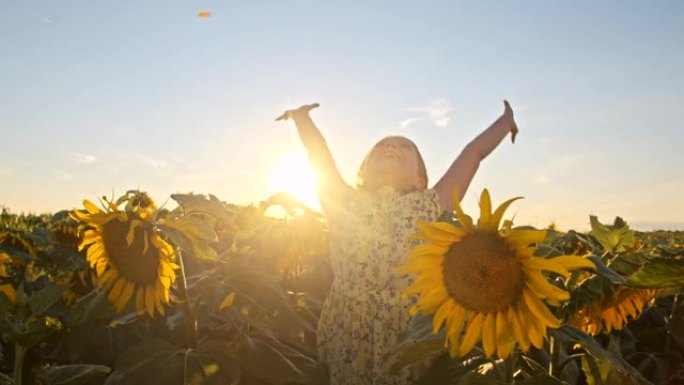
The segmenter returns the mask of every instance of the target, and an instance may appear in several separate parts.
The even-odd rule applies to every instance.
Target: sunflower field
[[[326,370],[316,357],[316,324],[333,278],[328,259],[328,236],[325,218],[286,194],[277,194],[258,205],[233,205],[211,195],[175,194],[161,207],[147,193],[135,190],[118,197],[84,200],[82,207],[49,215],[19,215],[2,208],[0,221],[0,384],[84,385],[89,384],[326,384]],[[411,252],[401,270],[416,277],[405,295],[417,297],[410,325],[399,333],[399,342],[386,359],[392,370],[429,362],[420,384],[684,384],[684,243],[684,232],[636,232],[620,217],[607,224],[592,216],[589,233],[515,226],[504,214],[516,198],[494,206],[487,190],[482,191],[479,218],[472,218],[454,201],[455,211],[445,212],[437,223],[419,223],[416,238],[422,241]]]

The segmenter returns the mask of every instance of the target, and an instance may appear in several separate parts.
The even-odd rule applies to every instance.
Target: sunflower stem
[[[514,384],[514,379],[515,369],[517,361],[518,355],[518,351],[517,347],[513,347],[511,354],[505,359],[505,377],[504,381],[509,384]]]
[[[15,348],[14,371],[14,379],[13,383],[16,385],[22,385],[23,381],[22,377],[23,367],[24,360],[26,355],[27,351],[21,344],[15,342]]]
[[[197,322],[195,314],[190,305],[190,300],[187,285],[183,254],[179,249],[178,257],[180,268],[179,290],[183,300],[183,304],[182,308],[184,313],[185,319],[186,333],[189,338],[191,347],[196,348],[198,344],[198,337]]]
[[[554,377],[558,378],[560,374],[558,369],[560,368],[560,357],[561,343],[554,336],[550,336],[549,338],[550,356],[551,354],[549,365],[549,374]]]
[[[680,298],[679,293],[675,293],[674,295],[672,307],[670,315],[667,317],[667,321],[668,325],[671,323],[675,316],[675,314],[678,310],[680,303]],[[669,326],[666,340],[665,345],[665,352],[669,352],[670,350],[672,338]]]

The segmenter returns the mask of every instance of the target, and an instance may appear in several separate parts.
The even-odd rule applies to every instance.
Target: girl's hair
[[[381,142],[389,138],[395,138],[397,137],[405,139],[410,143],[417,157],[418,163],[418,171],[419,175],[425,182],[426,187],[428,180],[426,167],[422,156],[416,144],[409,139],[402,136],[387,136],[376,143],[365,156],[361,164],[357,173],[356,184],[357,190],[369,192],[378,187],[368,183],[368,180],[365,180],[367,165],[371,155],[376,149]]]

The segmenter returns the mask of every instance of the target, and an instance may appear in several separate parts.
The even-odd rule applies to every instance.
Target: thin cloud
[[[41,17],[40,20],[41,22],[49,24],[53,24],[53,21],[50,19],[45,17]]]
[[[62,171],[58,171],[54,172],[54,175],[57,179],[65,181],[71,180],[73,179],[73,175],[71,173]]]
[[[80,164],[91,164],[97,162],[97,157],[91,154],[72,154],[71,156],[73,161]]]
[[[431,122],[436,126],[442,128],[449,126],[451,122],[451,114],[453,110],[449,102],[444,99],[432,99],[427,105],[405,109],[405,111],[411,112],[419,115],[403,120],[400,124],[401,128],[405,128],[416,122],[426,120]]]

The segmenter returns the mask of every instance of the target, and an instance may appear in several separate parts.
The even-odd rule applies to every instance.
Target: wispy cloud
[[[76,154],[71,154],[71,157],[74,162],[81,164],[91,164],[97,162],[97,157],[91,154],[82,154],[74,153]]]
[[[53,21],[50,19],[45,17],[41,17],[40,20],[41,22],[49,24],[53,24]]]
[[[71,180],[73,179],[73,175],[71,173],[63,171],[55,171],[54,174],[55,178],[56,178],[59,180],[66,181]]]
[[[399,124],[401,128],[405,128],[419,121],[429,121],[437,127],[447,127],[451,122],[451,114],[453,110],[449,102],[444,99],[431,99],[426,105],[408,108],[403,111],[412,112],[415,115],[402,121]]]
[[[172,168],[167,160],[161,158],[157,158],[149,155],[143,154],[129,154],[122,156],[124,160],[132,163],[136,165],[141,165],[156,171],[172,171]]]

